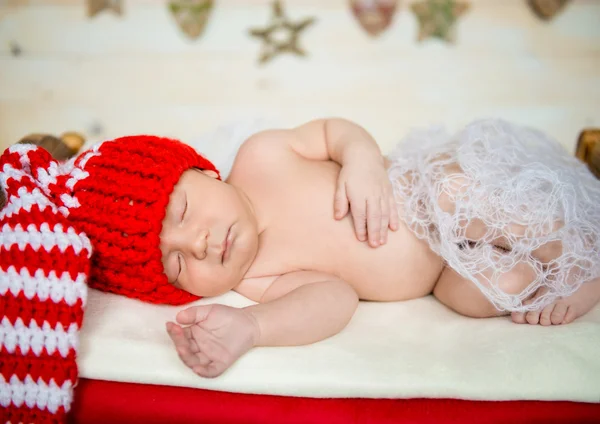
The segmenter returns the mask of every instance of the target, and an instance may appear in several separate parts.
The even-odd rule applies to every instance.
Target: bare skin
[[[513,312],[511,315],[513,322],[520,324],[539,324],[543,326],[566,324],[572,323],[575,319],[584,315],[600,302],[600,278],[585,283],[572,295],[567,298],[557,300],[540,311],[533,311],[526,313],[521,313]]]
[[[166,273],[173,284],[198,295],[214,295],[233,289],[259,304],[241,309],[220,305],[198,306],[183,310],[176,317],[177,323],[167,323],[167,329],[183,362],[200,376],[217,377],[252,347],[310,344],[334,335],[345,327],[354,313],[359,300],[396,301],[419,298],[432,293],[444,304],[465,315],[482,317],[499,315],[472,284],[466,284],[436,255],[399,220],[384,161],[374,140],[361,127],[344,120],[318,120],[292,130],[273,130],[254,135],[240,149],[227,184],[215,180],[212,175],[194,170],[186,171],[171,196],[161,236],[161,246]]]

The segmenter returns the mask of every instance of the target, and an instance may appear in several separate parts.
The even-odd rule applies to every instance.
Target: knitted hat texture
[[[69,219],[90,238],[94,250],[89,281],[90,287],[150,302],[176,305],[190,302],[200,298],[170,284],[165,274],[159,244],[162,225],[170,195],[184,171],[194,168],[218,172],[213,164],[194,150],[191,146],[175,140],[153,136],[129,136],[102,143],[84,153],[66,166],[73,166],[68,171],[70,179],[67,183],[66,197],[69,208]]]
[[[70,407],[77,378],[76,353],[88,286],[154,303],[181,304],[199,298],[169,284],[162,265],[159,238],[170,194],[183,172],[191,168],[216,171],[215,166],[189,146],[176,140],[143,135],[120,138],[98,144],[75,159],[60,164],[44,149],[28,144],[18,144],[6,150],[0,158],[0,185],[7,202],[0,212],[0,411],[1,422],[47,423],[64,422]]]
[[[86,281],[88,276],[91,245],[86,235],[75,229],[66,217],[66,210],[60,199],[51,192],[59,177],[57,164],[45,150],[29,145],[15,145],[4,152],[0,159],[0,184],[7,202],[0,215],[0,422],[47,423],[64,422],[72,401],[73,388],[77,380],[76,356],[78,344],[78,333],[81,326],[87,291]]]

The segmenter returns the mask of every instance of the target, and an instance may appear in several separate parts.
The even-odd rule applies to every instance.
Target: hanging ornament
[[[588,129],[581,132],[577,143],[576,152],[576,157],[588,165],[588,167],[595,176],[600,179],[600,129]]]
[[[169,2],[169,8],[181,30],[191,39],[194,39],[200,36],[204,31],[214,4],[213,0],[173,0]]]
[[[351,9],[354,15],[361,25],[370,36],[377,36],[385,30],[391,25],[397,5],[397,0],[350,0]]]
[[[452,0],[425,0],[412,4],[411,9],[415,14],[419,23],[420,28],[418,36],[418,42],[431,37],[439,38],[448,42],[454,42],[455,34],[455,26],[457,19],[467,11],[469,7],[469,3]]]
[[[538,17],[544,20],[550,20],[561,11],[570,0],[527,0],[528,3]]]
[[[299,35],[302,31],[315,22],[315,18],[310,17],[294,23],[288,20],[283,11],[282,5],[278,0],[272,3],[272,14],[271,21],[266,28],[249,29],[249,35],[262,39],[262,50],[259,59],[259,63],[264,64],[279,54],[289,52],[301,56],[306,56],[305,51],[300,48],[298,44]]]
[[[122,15],[123,9],[122,0],[87,0],[87,9],[88,17],[93,17],[99,13],[105,10],[110,10],[119,15]]]

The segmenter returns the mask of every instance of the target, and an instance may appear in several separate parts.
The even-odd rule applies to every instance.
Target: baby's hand
[[[368,241],[373,248],[386,243],[388,227],[393,231],[397,230],[399,218],[391,184],[383,163],[366,161],[346,164],[340,170],[334,203],[335,219],[341,219],[346,216],[350,208],[353,219],[355,230],[358,240],[363,241]]]
[[[219,376],[241,356],[253,347],[258,339],[258,327],[253,317],[243,309],[234,308],[223,305],[216,304],[204,306],[196,306],[180,311],[175,318],[179,324],[189,326],[183,327],[170,321],[166,325],[167,330],[174,343],[180,359],[198,375],[211,378]]]

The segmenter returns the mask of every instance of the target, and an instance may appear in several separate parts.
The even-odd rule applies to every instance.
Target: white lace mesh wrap
[[[585,282],[600,276],[600,183],[587,168],[556,142],[537,131],[517,126],[501,120],[480,120],[469,125],[453,138],[439,128],[416,131],[407,136],[389,156],[393,163],[389,171],[391,181],[399,181],[394,188],[396,197],[403,208],[403,219],[418,236],[428,241],[432,249],[442,257],[450,267],[475,284],[498,309],[509,311],[538,310],[560,296],[569,296]],[[526,289],[516,293],[506,281],[510,270],[529,284]],[[535,300],[528,305],[522,302],[536,292]],[[506,251],[493,245],[511,248]]]

